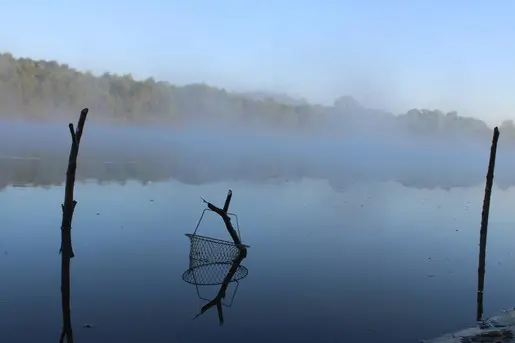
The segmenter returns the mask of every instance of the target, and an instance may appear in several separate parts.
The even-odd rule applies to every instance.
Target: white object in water
[[[421,341],[421,343],[453,343],[500,342],[515,342],[515,308],[503,311],[500,315],[492,317],[480,323],[476,326],[462,330],[433,339]]]

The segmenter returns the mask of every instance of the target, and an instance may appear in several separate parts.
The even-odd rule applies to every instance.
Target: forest
[[[311,104],[304,101],[289,101],[285,97],[234,93],[204,84],[193,84],[177,86],[165,81],[158,81],[153,78],[138,81],[130,75],[119,75],[107,73],[97,76],[90,72],[77,70],[66,64],[56,62],[14,57],[11,53],[1,53],[0,58],[0,117],[26,118],[49,121],[76,116],[77,109],[88,107],[95,115],[93,119],[117,123],[158,123],[178,127],[191,124],[208,123],[229,123],[247,127],[297,131],[326,132],[341,134],[371,127],[380,128],[385,132],[400,132],[410,135],[438,135],[481,138],[489,141],[492,129],[479,119],[461,116],[454,112],[444,113],[438,110],[413,109],[404,114],[396,115],[385,111],[365,108],[350,96],[341,96],[330,106]],[[515,139],[515,125],[510,119],[500,124],[504,139]]]

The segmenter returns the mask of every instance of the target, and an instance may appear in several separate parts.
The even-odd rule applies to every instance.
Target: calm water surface
[[[316,341],[339,342],[415,342],[474,324],[480,213],[483,187],[454,188],[450,190],[422,190],[404,187],[394,182],[358,183],[338,193],[323,180],[305,179],[299,181],[278,183],[223,182],[194,186],[176,182],[108,184],[81,183],[76,186],[77,207],[74,215],[73,242],[76,256],[72,261],[72,317],[76,342],[147,342],[151,340],[170,342],[283,342]],[[58,341],[61,327],[59,233],[63,187],[33,188],[6,187],[0,194],[1,227],[0,236],[0,334],[4,343]],[[249,276],[242,280],[232,306],[224,310],[225,326],[219,326],[215,307],[193,321],[203,303],[197,297],[195,287],[182,281],[181,275],[188,266],[189,243],[184,233],[192,232],[203,207],[201,196],[221,206],[230,187],[234,193],[231,210],[239,215],[243,241],[251,246],[248,257],[243,263],[249,270]],[[515,258],[512,254],[515,235],[514,190],[494,189],[487,258],[485,315],[496,314],[500,309],[515,306]],[[212,213],[200,228],[198,233],[228,239],[221,220]],[[93,328],[82,328],[88,322]]]
[[[416,342],[475,324],[479,229],[484,177],[490,147],[465,142],[461,145],[433,142],[372,142],[368,139],[339,141],[270,137],[253,137],[182,133],[135,129],[117,130],[88,124],[81,146],[75,198],[78,202],[73,221],[73,244],[76,255],[71,264],[71,301],[75,340],[79,343],[188,342]],[[64,175],[70,140],[66,126],[0,125],[0,341],[10,343],[57,342],[61,329],[60,266],[60,225]],[[198,299],[195,287],[182,281],[181,275],[188,267],[189,241],[183,234],[192,232],[204,206],[201,196],[221,207],[229,187],[234,193],[231,210],[239,215],[243,240],[252,247],[243,263],[249,270],[249,276],[241,281],[232,306],[224,310],[225,324],[220,328],[215,307],[193,321],[203,302]],[[491,208],[486,267],[485,316],[496,314],[502,309],[515,306],[515,258],[512,254],[515,237],[515,176],[515,154],[501,140]],[[230,239],[220,218],[210,212],[198,234]],[[212,297],[218,289],[212,287],[199,289],[203,297]],[[229,299],[234,289],[232,284],[227,293]]]

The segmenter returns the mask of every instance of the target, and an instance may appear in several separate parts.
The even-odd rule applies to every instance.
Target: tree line
[[[380,125],[384,130],[399,129],[409,134],[441,134],[490,138],[492,130],[481,120],[460,116],[455,112],[446,113],[436,110],[414,109],[397,116],[387,112],[364,108],[351,97],[345,96],[338,99],[330,106],[316,105],[301,101],[287,101],[279,97],[262,95],[258,97],[239,93],[234,93],[204,84],[194,84],[178,86],[151,78],[136,80],[130,75],[120,75],[107,73],[97,76],[89,72],[81,72],[67,65],[53,61],[35,60],[28,58],[15,58],[11,53],[1,53],[0,58],[0,116],[13,116],[43,119],[52,119],[66,114],[75,115],[78,109],[87,107],[101,119],[117,122],[147,123],[154,122],[179,126],[190,123],[207,122],[230,123],[250,126],[294,130],[326,130],[330,127],[338,133],[367,127],[372,121],[376,127]],[[504,137],[515,139],[515,125],[510,119],[500,126]]]

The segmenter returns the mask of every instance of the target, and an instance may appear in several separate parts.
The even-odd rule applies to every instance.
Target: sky
[[[24,1],[0,0],[0,51],[9,51],[15,55],[40,59],[53,59],[79,69],[100,73],[106,72],[129,73],[138,78],[153,77],[176,84],[203,82],[230,90],[283,92],[319,103],[329,104],[341,95],[352,95],[365,105],[398,113],[414,108],[437,108],[443,111],[457,110],[460,115],[478,117],[494,125],[505,119],[515,119],[515,1],[442,0],[360,0],[274,0],[247,1],[243,0],[122,0],[68,0]]]

